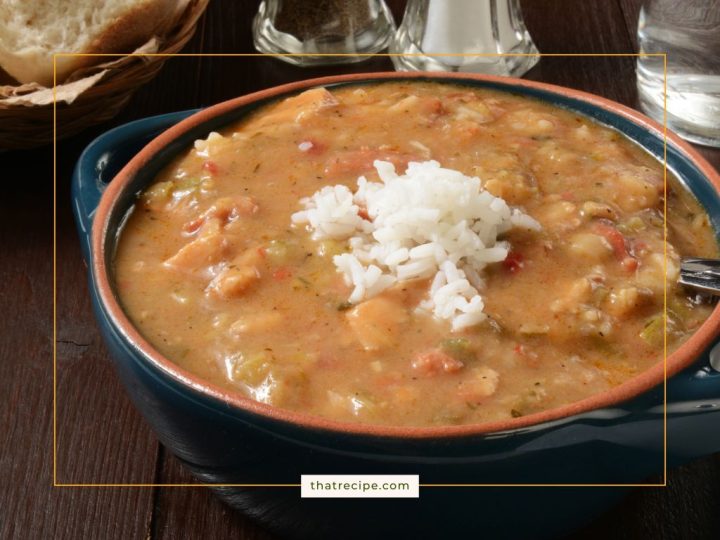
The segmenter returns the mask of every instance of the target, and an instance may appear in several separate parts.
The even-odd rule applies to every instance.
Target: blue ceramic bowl
[[[663,408],[663,366],[658,366],[613,390],[573,405],[503,423],[441,428],[387,428],[337,423],[273,408],[216,388],[172,364],[147,343],[122,313],[113,288],[112,259],[122,221],[136,196],[172,158],[189,147],[193,141],[240,118],[258,106],[313,86],[374,83],[407,79],[443,81],[502,90],[534,97],[588,116],[621,132],[662,161],[664,149],[662,127],[632,110],[599,97],[549,85],[513,79],[468,75],[385,73],[322,78],[274,88],[196,112],[187,111],[140,120],[114,129],[95,140],[82,154],[73,177],[73,203],[79,232],[89,268],[89,284],[98,323],[116,368],[132,399],[162,441],[202,482],[225,484],[298,484],[301,474],[419,474],[422,484],[633,484],[663,472],[666,456],[670,466],[720,450],[720,373],[711,366],[720,327],[718,309],[695,335],[667,360],[667,409]],[[300,499],[298,487],[213,487],[223,499],[284,536],[302,538],[426,537],[479,534],[498,538],[549,537],[569,530],[591,519],[624,493],[624,487],[423,487],[419,500]],[[712,167],[677,137],[668,134],[667,164],[706,207],[716,231],[720,231],[720,179]],[[664,453],[664,417],[667,421],[667,454]]]

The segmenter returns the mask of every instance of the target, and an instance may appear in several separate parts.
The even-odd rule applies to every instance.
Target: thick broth
[[[378,85],[314,91],[264,109],[224,131],[225,136],[212,135],[169,165],[140,198],[122,233],[115,262],[116,284],[125,310],[146,338],[171,360],[205,379],[274,405],[341,420],[398,425],[443,425],[481,422],[520,416],[576,401],[615,386],[663,359],[663,166],[621,135],[576,114],[531,99],[493,91],[433,83],[387,83]],[[352,187],[361,174],[374,181],[373,159],[390,160],[403,170],[408,161],[438,160],[442,165],[482,179],[485,188],[533,216],[544,226],[540,233],[510,231],[506,236],[513,248],[507,260],[490,268],[483,293],[489,320],[467,331],[452,334],[448,324],[413,310],[427,290],[427,281],[408,282],[382,294],[384,304],[355,307],[346,303],[350,291],[332,265],[332,255],[347,248],[339,242],[314,242],[307,231],[291,226],[290,215],[299,209],[299,200],[326,185],[342,183]],[[672,180],[668,187],[668,346],[672,351],[707,318],[713,307],[675,284],[680,256],[717,256],[717,247],[706,215],[694,199]],[[366,327],[388,330],[379,346],[366,350],[363,332]],[[457,361],[451,370],[443,360],[449,356]]]

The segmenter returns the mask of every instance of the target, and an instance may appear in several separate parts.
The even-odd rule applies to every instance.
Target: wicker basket
[[[108,62],[76,71],[55,89],[57,93],[73,94],[79,91],[70,104],[58,99],[57,110],[57,139],[71,136],[90,126],[103,122],[115,116],[129,100],[135,90],[152,79],[162,67],[167,57],[163,56],[142,56],[143,53],[173,54],[179,52],[193,35],[199,18],[207,6],[209,0],[191,0],[184,13],[167,35],[154,38],[134,53],[139,55],[107,58]],[[37,85],[31,84],[22,86],[0,85],[0,149],[25,149],[47,144],[53,141],[53,98],[51,89],[42,89]],[[27,103],[31,95],[38,96],[34,103]]]

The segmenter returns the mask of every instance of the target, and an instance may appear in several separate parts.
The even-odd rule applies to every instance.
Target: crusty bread
[[[0,66],[20,83],[34,82],[50,87],[53,82],[53,53],[128,53],[155,35],[161,35],[169,29],[182,13],[190,0],[0,0]],[[62,82],[67,75],[77,68],[99,62],[98,57],[57,57],[57,81]]]

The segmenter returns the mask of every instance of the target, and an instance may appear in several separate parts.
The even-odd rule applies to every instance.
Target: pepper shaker
[[[277,57],[287,62],[301,66],[352,63],[366,59],[367,55],[375,53],[387,47],[396,29],[392,15],[383,0],[263,0],[253,23],[253,36],[256,49],[267,54],[290,55]]]

